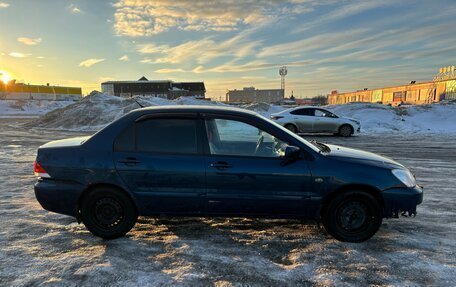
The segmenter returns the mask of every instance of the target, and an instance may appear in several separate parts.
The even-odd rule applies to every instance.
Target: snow
[[[0,100],[0,118],[23,117],[36,117],[40,115],[43,115],[53,110],[64,107],[75,102],[73,101],[61,101],[39,100]]]
[[[87,134],[67,131],[31,130],[12,128],[13,119],[0,119],[0,217],[2,221],[0,232],[0,286],[7,286],[225,286],[453,286],[456,279],[456,219],[454,186],[456,155],[456,136],[440,135],[421,139],[420,135],[370,135],[348,138],[318,136],[318,140],[335,144],[364,149],[391,157],[411,168],[420,184],[425,185],[425,197],[416,217],[384,220],[379,232],[369,241],[357,244],[337,242],[312,222],[305,223],[295,220],[279,220],[236,218],[152,218],[140,217],[135,227],[123,238],[107,241],[94,236],[82,225],[77,224],[73,218],[44,210],[35,199],[33,191],[34,178],[32,168],[38,146],[51,140]]]
[[[38,119],[25,125],[28,127],[58,130],[87,131],[95,131],[102,128],[111,122],[129,112],[142,106],[146,107],[151,106],[180,105],[224,105],[220,103],[196,99],[189,97],[182,97],[175,100],[170,100],[157,97],[144,97],[126,98],[111,96],[97,92],[93,92],[89,96],[85,97],[80,101],[71,105],[51,111]]]
[[[146,106],[183,105],[208,105],[227,106],[219,102],[203,100],[191,97],[181,97],[175,100],[171,100],[155,97],[147,97],[125,98],[110,96],[98,92],[94,92],[78,102],[21,101],[0,101],[0,112],[3,117],[35,115],[42,115],[39,119],[33,121],[26,125],[28,127],[58,130],[89,131],[95,131],[100,129],[131,110]],[[456,134],[456,103],[443,103],[429,105],[394,107],[379,104],[363,103],[327,106],[323,107],[340,116],[358,119],[361,123],[361,134],[405,134],[413,134],[417,133],[426,134]],[[254,111],[269,118],[271,114],[281,112],[289,107],[273,105],[265,103],[253,103],[239,106],[243,108]]]
[[[449,133],[456,134],[456,103],[447,103],[443,102],[437,104],[412,106],[394,107],[377,104],[362,104],[360,103],[354,104],[327,106],[328,109],[340,116],[345,116],[359,120],[361,124],[362,133],[370,134],[387,133],[402,133],[412,134],[416,133],[429,134]]]

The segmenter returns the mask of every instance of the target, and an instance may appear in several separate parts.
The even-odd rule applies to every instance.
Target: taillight
[[[276,120],[283,118],[283,116],[271,116],[271,119]]]
[[[50,178],[50,176],[42,166],[36,161],[34,163],[34,172],[35,176],[45,178]]]

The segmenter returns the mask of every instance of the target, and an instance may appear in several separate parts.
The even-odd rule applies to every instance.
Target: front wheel
[[[353,128],[349,125],[345,124],[347,125],[342,125],[339,129],[339,135],[343,137],[347,137],[351,136],[353,132]]]
[[[92,191],[83,198],[81,206],[81,217],[84,224],[91,233],[105,239],[112,239],[124,236],[127,233],[132,229],[136,222],[137,218],[137,214],[135,206],[131,199],[124,193],[116,189],[108,188],[100,188]]]
[[[368,193],[360,191],[352,191],[342,193],[331,200],[324,209],[322,216],[322,222],[327,232],[335,238],[341,241],[348,242],[362,242],[371,238],[378,230],[382,222],[382,209],[380,204],[377,199]]]

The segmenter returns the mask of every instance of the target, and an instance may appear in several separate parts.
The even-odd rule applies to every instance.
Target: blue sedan
[[[367,152],[313,141],[309,142],[270,120],[252,112],[236,108],[189,106],[170,106],[138,109],[127,114],[90,137],[73,138],[50,142],[39,148],[34,168],[38,180],[35,186],[36,197],[44,209],[74,217],[95,235],[108,239],[122,237],[134,227],[138,216],[180,216],[306,218],[320,220],[329,234],[341,241],[362,242],[372,237],[380,227],[383,218],[397,217],[401,214],[414,215],[423,198],[423,191],[407,168],[391,159]]]

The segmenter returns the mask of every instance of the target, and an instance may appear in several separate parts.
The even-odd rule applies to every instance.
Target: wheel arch
[[[365,192],[373,196],[380,204],[382,209],[386,208],[385,207],[385,203],[380,190],[373,186],[364,184],[349,184],[342,186],[329,193],[323,198],[319,211],[317,215],[319,219],[323,215],[326,210],[326,208],[331,201],[333,199],[337,196],[345,192],[352,191],[357,190],[355,191],[360,191]]]
[[[292,122],[287,122],[283,124],[283,127],[287,127],[285,126],[290,125],[294,126],[298,133],[299,131],[299,129],[296,123]]]
[[[139,214],[139,209],[137,204],[135,200],[132,195],[123,188],[120,186],[110,183],[93,183],[95,184],[91,184],[84,189],[80,195],[78,201],[76,213],[77,215],[77,219],[80,224],[81,220],[81,207],[83,200],[88,194],[94,190],[102,188],[108,188],[117,190],[129,197],[134,206],[137,214]]]
[[[351,130],[351,134],[353,135],[355,131],[353,125],[352,125],[349,123],[342,123],[338,128],[338,133],[340,133],[340,129],[341,131],[342,127],[347,126],[349,126]]]

